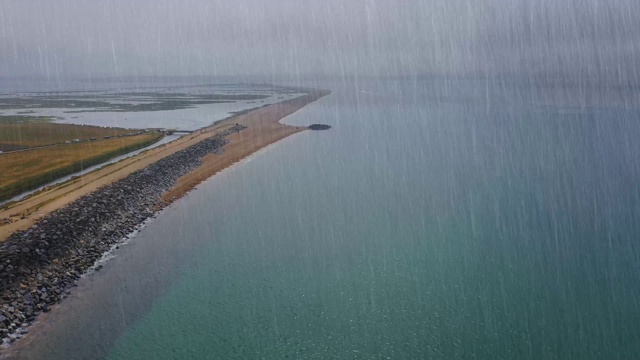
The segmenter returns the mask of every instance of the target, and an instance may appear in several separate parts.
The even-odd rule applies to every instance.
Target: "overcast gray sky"
[[[41,0],[0,0],[0,76],[42,75],[51,77],[82,76],[218,75],[329,74],[395,75],[404,74],[492,74],[527,71],[534,74],[585,73],[603,76],[634,77],[640,53],[640,1],[636,0],[210,0]]]

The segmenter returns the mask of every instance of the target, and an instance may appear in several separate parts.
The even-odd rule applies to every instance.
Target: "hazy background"
[[[331,75],[335,76],[462,75],[514,75],[547,79],[564,78],[613,82],[637,83],[637,60],[640,53],[640,2],[636,0],[308,0],[233,0],[202,0],[88,1],[74,0],[10,1],[0,0],[0,77],[41,76],[51,79],[70,77],[86,78],[132,76],[224,76],[228,75],[293,76]]]

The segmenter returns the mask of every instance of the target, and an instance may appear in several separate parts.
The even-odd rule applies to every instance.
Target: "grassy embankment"
[[[116,136],[133,132],[134,130],[106,128],[87,126],[42,123],[34,124],[0,124],[0,136],[3,141],[14,141],[16,145],[24,148],[45,145],[51,145],[44,148],[7,152],[0,154],[0,200],[5,200],[20,193],[36,188],[58,178],[81,170],[134,150],[145,147],[161,139],[164,135],[158,132],[144,133],[138,135],[104,139],[105,136]],[[73,139],[89,139],[93,137],[100,140],[78,142],[65,145],[64,141],[69,141],[69,136]]]
[[[134,131],[120,128],[106,128],[94,126],[82,126],[70,124],[39,123],[33,122],[18,123],[12,122],[0,122],[0,151],[8,151],[24,149],[41,146],[64,143],[66,141],[72,141],[76,139],[85,140],[93,138],[103,138],[107,136],[113,137],[121,135],[125,135]]]

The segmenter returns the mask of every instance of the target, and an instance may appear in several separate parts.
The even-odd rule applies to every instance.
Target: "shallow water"
[[[335,92],[284,120],[292,124],[330,123],[330,131],[300,133],[273,145],[211,179],[168,208],[110,260],[101,271],[85,278],[67,301],[49,314],[45,322],[34,330],[35,340],[20,352],[22,357],[59,359],[290,358],[573,359],[633,359],[640,349],[636,336],[640,329],[640,291],[638,237],[640,233],[640,156],[638,108],[602,101],[580,106],[560,100],[572,97],[576,89],[542,89],[527,85],[465,80],[390,81],[324,84]],[[547,97],[551,91],[572,92],[565,97]]]

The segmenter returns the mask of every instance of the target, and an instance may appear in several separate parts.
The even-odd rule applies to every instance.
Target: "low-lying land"
[[[12,233],[0,247],[0,338],[13,340],[21,335],[21,328],[31,323],[39,314],[50,310],[50,306],[60,301],[76,283],[77,279],[105,253],[157,211],[212,174],[269,144],[307,128],[279,124],[279,120],[329,92],[313,91],[307,95],[237,116],[210,128],[206,128],[161,147],[88,175],[85,181],[74,180],[55,189],[0,211],[0,219],[22,209],[32,209],[31,215],[37,210],[42,217],[23,216]]]
[[[25,191],[33,189],[66,175],[74,173],[112,158],[149,145],[161,139],[165,135],[160,132],[150,132],[131,136],[122,137],[55,145],[27,150],[9,152],[0,154],[0,200],[8,199]]]
[[[8,151],[25,149],[42,146],[65,143],[67,141],[71,142],[79,140],[102,139],[106,137],[114,137],[127,135],[139,131],[120,128],[110,128],[94,126],[87,126],[71,124],[59,124],[46,122],[18,121],[8,122],[0,122],[0,151]]]
[[[174,93],[158,92],[121,92],[119,93],[90,93],[86,94],[80,93],[72,93],[64,95],[54,94],[29,95],[8,97],[0,97],[0,110],[23,109],[23,114],[31,110],[44,108],[53,109],[63,109],[65,113],[102,112],[125,112],[174,110],[192,108],[197,105],[223,103],[238,101],[255,100],[263,100],[269,95],[259,94],[187,94],[179,92]]]

